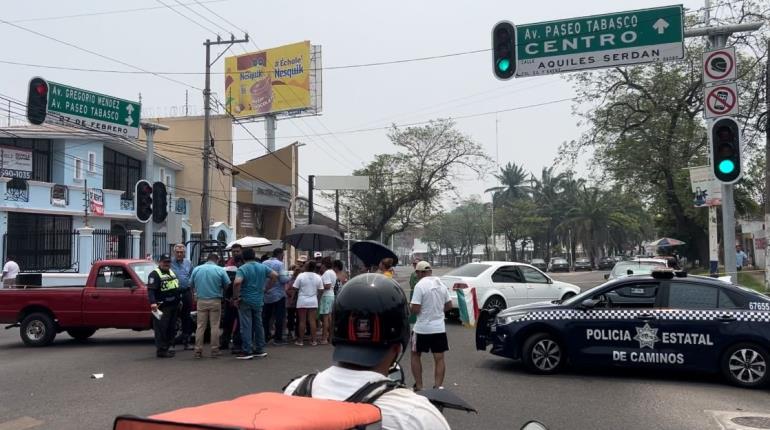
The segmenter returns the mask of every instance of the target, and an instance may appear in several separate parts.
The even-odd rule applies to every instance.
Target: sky
[[[541,0],[536,2],[506,1],[323,1],[263,2],[238,0],[137,0],[128,3],[75,0],[48,2],[6,2],[0,22],[0,93],[24,101],[29,79],[34,76],[135,101],[141,92],[143,116],[180,115],[184,110],[186,90],[191,113],[201,113],[205,55],[203,41],[232,33],[238,38],[247,30],[253,42],[232,48],[225,56],[307,40],[322,47],[324,67],[391,61],[489,49],[492,25],[503,19],[519,24],[668,5],[673,3],[656,0],[595,1]],[[383,129],[354,134],[346,131],[493,112],[575,97],[574,90],[561,74],[499,81],[493,76],[490,51],[424,61],[323,71],[323,111],[320,116],[278,121],[276,146],[281,147],[297,140],[307,145],[300,148],[300,175],[346,175],[368,163],[375,154],[395,151]],[[573,102],[568,101],[457,120],[457,128],[480,144],[500,166],[512,161],[535,173],[554,162],[560,143],[580,137],[578,118],[572,115]],[[238,163],[265,154],[265,148],[237,126],[234,130],[234,162]],[[165,75],[178,83],[150,74],[127,74],[60,70],[40,67],[11,65],[4,62],[92,69],[134,70],[128,64],[150,71],[195,73],[187,75]],[[497,184],[492,174],[481,180],[466,172],[457,184],[461,196],[482,195],[484,190]],[[222,95],[224,66],[222,58],[212,68],[212,91]],[[248,124],[252,133],[264,142],[264,123]],[[703,6],[703,1],[683,1],[686,10],[695,11]],[[12,26],[7,22],[70,44],[69,46]],[[577,172],[587,172],[586,160],[582,160]],[[3,105],[1,125],[7,124]],[[123,64],[96,55],[109,56]],[[97,15],[60,18],[85,14]]]

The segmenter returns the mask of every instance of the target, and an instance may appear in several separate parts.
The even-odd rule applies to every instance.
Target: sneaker
[[[304,343],[300,341],[296,341],[295,343],[294,341],[294,345],[301,347],[305,346],[304,345]]]
[[[231,349],[231,354],[234,355],[238,355],[242,353],[243,351],[239,348],[235,348]]]
[[[261,358],[263,358],[267,356],[268,354],[267,352],[263,351],[259,352],[256,352],[254,355],[254,357]]]
[[[275,346],[283,346],[287,345],[287,342],[282,340],[277,340],[279,341],[274,341],[273,344]]]
[[[156,353],[156,357],[161,358],[170,358],[174,357],[174,354],[171,354],[170,351],[159,351]]]
[[[250,360],[254,358],[254,355],[243,352],[240,353],[236,355],[236,359],[243,360]]]
[[[318,346],[318,343],[316,341],[312,341],[311,344],[311,346]]]

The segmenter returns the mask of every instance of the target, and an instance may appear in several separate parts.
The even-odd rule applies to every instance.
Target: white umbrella
[[[256,248],[268,246],[272,245],[272,242],[266,238],[250,236],[245,236],[228,244],[225,250],[230,250],[234,244],[240,244],[244,248]]]

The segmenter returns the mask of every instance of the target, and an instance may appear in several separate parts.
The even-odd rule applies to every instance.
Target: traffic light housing
[[[135,192],[135,215],[137,220],[143,223],[147,223],[153,216],[153,187],[147,180],[140,180],[136,183]]]
[[[30,123],[36,125],[42,124],[45,121],[47,112],[48,90],[49,89],[48,84],[43,78],[35,77],[30,80],[28,92],[27,107],[27,118]]]
[[[726,117],[713,122],[711,129],[711,154],[712,166],[715,177],[721,182],[726,183],[735,183],[742,177],[740,145],[740,129],[736,120],[732,118]]]
[[[514,76],[516,68],[516,37],[515,28],[513,24],[507,21],[502,21],[493,26],[492,37],[493,67],[494,74],[498,79],[507,80]]]
[[[165,184],[162,182],[154,182],[152,186],[152,218],[154,223],[161,223],[165,221],[168,214],[168,209],[167,190]]]

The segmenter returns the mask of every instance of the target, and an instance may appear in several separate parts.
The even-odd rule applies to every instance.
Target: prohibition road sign
[[[736,80],[736,71],[735,48],[730,47],[717,50],[704,52],[703,57],[703,75],[704,83],[709,83],[728,80]]]
[[[738,112],[737,83],[728,83],[712,87],[705,88],[705,95],[704,99],[705,109],[705,118],[714,118],[732,115]]]

